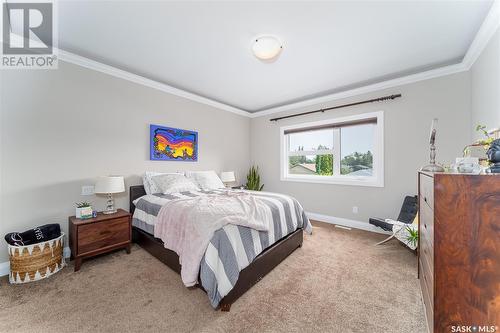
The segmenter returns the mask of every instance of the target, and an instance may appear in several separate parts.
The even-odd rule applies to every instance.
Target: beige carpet
[[[183,286],[179,276],[139,247],[134,245],[130,256],[121,251],[84,262],[80,271],[74,274],[72,265],[48,279],[25,285],[9,285],[6,276],[0,280],[0,332],[301,332],[425,332],[423,311],[416,272],[416,257],[395,241],[376,248],[373,244],[385,236],[361,231],[349,231],[321,223],[314,223],[314,235],[305,237],[303,248],[297,250],[236,302],[229,313],[212,310],[205,294],[199,289],[189,290]]]

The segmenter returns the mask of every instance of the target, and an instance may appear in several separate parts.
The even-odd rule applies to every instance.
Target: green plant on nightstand
[[[79,208],[91,207],[91,204],[88,202],[79,202],[81,203],[76,203],[76,207]]]
[[[92,208],[90,203],[88,202],[78,202],[80,203],[76,203],[76,207],[75,214],[77,218],[84,219],[91,218],[92,216]]]

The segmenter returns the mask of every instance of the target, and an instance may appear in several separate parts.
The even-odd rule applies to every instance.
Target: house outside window
[[[383,111],[338,118],[289,126],[281,127],[281,181],[293,181],[351,185],[384,187],[383,154]]]

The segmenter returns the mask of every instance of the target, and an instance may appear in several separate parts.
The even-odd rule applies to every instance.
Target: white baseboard
[[[10,271],[10,265],[9,261],[1,263],[0,264],[0,276],[4,276],[9,275]],[[65,247],[63,250],[63,254],[65,258],[69,258],[71,254],[71,251],[69,247]]]
[[[310,212],[306,212],[306,214],[310,219],[331,224],[347,227],[363,230],[371,232],[389,235],[393,233],[384,230],[368,223],[349,219],[320,214]]]

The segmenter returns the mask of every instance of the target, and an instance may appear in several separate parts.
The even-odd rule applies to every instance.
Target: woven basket
[[[64,242],[64,233],[61,233],[61,236],[55,239],[35,244],[24,246],[15,246],[9,245],[8,247],[10,262],[10,270],[9,281],[13,284],[17,284],[40,280],[48,277],[59,271],[65,266],[65,262],[63,254]]]

